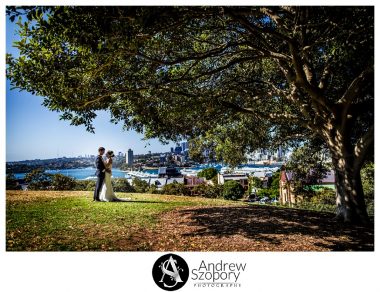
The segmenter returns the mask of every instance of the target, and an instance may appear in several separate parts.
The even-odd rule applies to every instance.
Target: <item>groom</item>
[[[96,168],[96,173],[97,179],[96,186],[95,188],[93,201],[100,201],[99,196],[105,177],[105,167],[104,165],[102,156],[103,156],[105,152],[105,148],[103,147],[99,147],[98,151],[98,155],[95,162]]]

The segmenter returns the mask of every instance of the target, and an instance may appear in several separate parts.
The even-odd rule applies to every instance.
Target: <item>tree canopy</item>
[[[144,133],[147,138],[157,137],[164,141],[184,138],[204,141],[215,148],[216,154],[235,164],[244,159],[245,152],[261,147],[273,147],[316,139],[329,148],[337,175],[338,203],[338,214],[348,221],[354,218],[365,220],[366,216],[359,171],[373,149],[374,99],[374,7],[104,7],[68,7],[7,7],[9,18],[18,21],[21,40],[15,44],[20,51],[20,57],[7,56],[7,75],[13,86],[44,97],[43,106],[62,113],[62,119],[70,120],[73,125],[84,124],[89,131],[93,131],[92,122],[98,110],[109,110],[112,122],[122,122],[127,129],[132,128]]]

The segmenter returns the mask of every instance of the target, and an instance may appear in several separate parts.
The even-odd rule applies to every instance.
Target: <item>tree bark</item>
[[[365,224],[369,223],[369,219],[364,198],[364,194],[360,174],[361,167],[358,168],[354,167],[355,161],[354,156],[342,143],[338,142],[332,147],[330,147],[335,173],[336,197],[337,212],[336,217],[337,220],[356,224]]]

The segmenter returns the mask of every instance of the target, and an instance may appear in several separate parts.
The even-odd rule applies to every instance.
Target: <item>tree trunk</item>
[[[338,143],[331,149],[333,162],[335,173],[336,197],[337,211],[336,219],[346,222],[358,224],[368,224],[369,219],[364,198],[364,194],[360,174],[361,167],[355,168],[354,163],[353,154],[347,153],[347,148]]]

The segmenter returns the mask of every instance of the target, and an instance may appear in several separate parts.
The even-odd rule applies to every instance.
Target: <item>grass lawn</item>
[[[19,250],[28,251],[39,250],[43,251],[54,250],[151,250],[150,242],[144,240],[147,231],[151,231],[157,224],[162,213],[184,207],[207,206],[242,205],[242,202],[234,202],[217,199],[208,199],[204,198],[131,193],[117,194],[120,198],[131,198],[130,202],[114,202],[110,203],[92,202],[92,192],[62,191],[7,191],[6,225],[7,235],[7,251]]]
[[[373,219],[370,226],[352,226],[333,221],[334,213],[251,204],[223,200],[194,197],[128,193],[117,194],[122,198],[132,198],[127,202],[104,203],[92,201],[92,192],[58,191],[7,191],[6,212],[6,251],[58,251],[62,250],[77,251],[93,251],[105,250],[130,251],[303,251],[374,250],[374,234]]]

